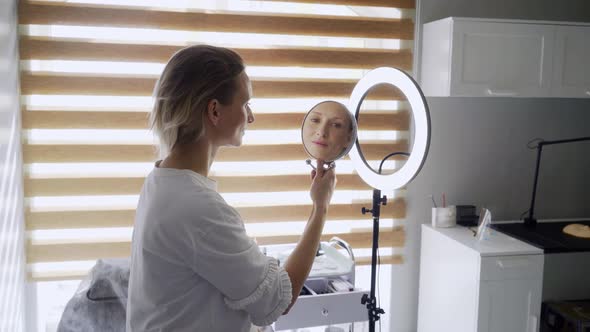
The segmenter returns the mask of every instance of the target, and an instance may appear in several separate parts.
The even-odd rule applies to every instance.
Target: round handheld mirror
[[[357,124],[353,114],[349,111],[345,105],[335,101],[323,101],[312,108],[307,114],[303,121],[301,133],[304,147],[307,153],[311,158],[323,161],[325,166],[329,168],[334,166],[334,161],[339,159],[346,155],[354,145],[357,138]],[[310,159],[306,162],[313,167]]]

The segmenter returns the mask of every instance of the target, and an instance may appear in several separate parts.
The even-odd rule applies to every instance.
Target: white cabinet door
[[[556,26],[553,75],[551,95],[557,97],[590,98],[590,27],[580,26]]]
[[[482,22],[470,20],[458,20],[453,24],[452,41],[451,76],[450,96],[504,96],[517,97],[522,96],[533,97],[549,95],[552,64],[552,53],[555,27],[548,25],[522,24],[518,23]]]
[[[537,332],[539,328],[541,297],[542,286],[540,280],[495,280],[493,281],[482,281],[480,285],[479,310],[478,313],[478,332]]]

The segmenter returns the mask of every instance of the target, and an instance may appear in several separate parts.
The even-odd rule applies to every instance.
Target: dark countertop
[[[566,225],[575,223],[579,224],[590,225],[590,221],[585,220],[583,221],[552,222],[538,222],[534,228],[526,227],[523,222],[500,224],[491,224],[491,228],[534,246],[544,250],[544,253],[552,253],[581,252],[590,251],[590,239],[576,237],[563,233],[563,229]]]

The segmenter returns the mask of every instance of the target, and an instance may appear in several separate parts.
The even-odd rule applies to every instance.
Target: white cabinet
[[[516,97],[590,97],[590,50],[588,33],[590,26],[578,25],[561,25],[532,21],[478,19],[449,17],[445,19],[424,24],[422,50],[421,86],[426,96],[493,96]]]
[[[497,232],[493,232],[487,239],[478,242],[469,230],[463,227],[440,229],[423,224],[421,250],[419,296],[418,332],[442,331],[519,332],[534,332],[538,330],[540,316],[543,268],[543,254],[541,250]]]
[[[553,66],[552,95],[566,97],[590,97],[590,26],[583,27],[577,26],[557,26],[555,34],[555,53],[553,59],[554,64]]]

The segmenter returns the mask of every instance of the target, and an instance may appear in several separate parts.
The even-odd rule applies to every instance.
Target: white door
[[[556,29],[552,90],[552,96],[557,97],[590,98],[590,27],[584,26],[558,26]]]
[[[458,20],[453,27],[453,33],[451,81],[451,96],[486,96],[533,97],[548,96],[550,91],[550,82],[552,63],[553,42],[555,27],[546,25],[472,21],[464,21]]]
[[[477,332],[537,332],[539,328],[541,299],[540,295],[542,288],[540,280],[496,280],[492,281],[482,281],[480,287],[479,307]]]

